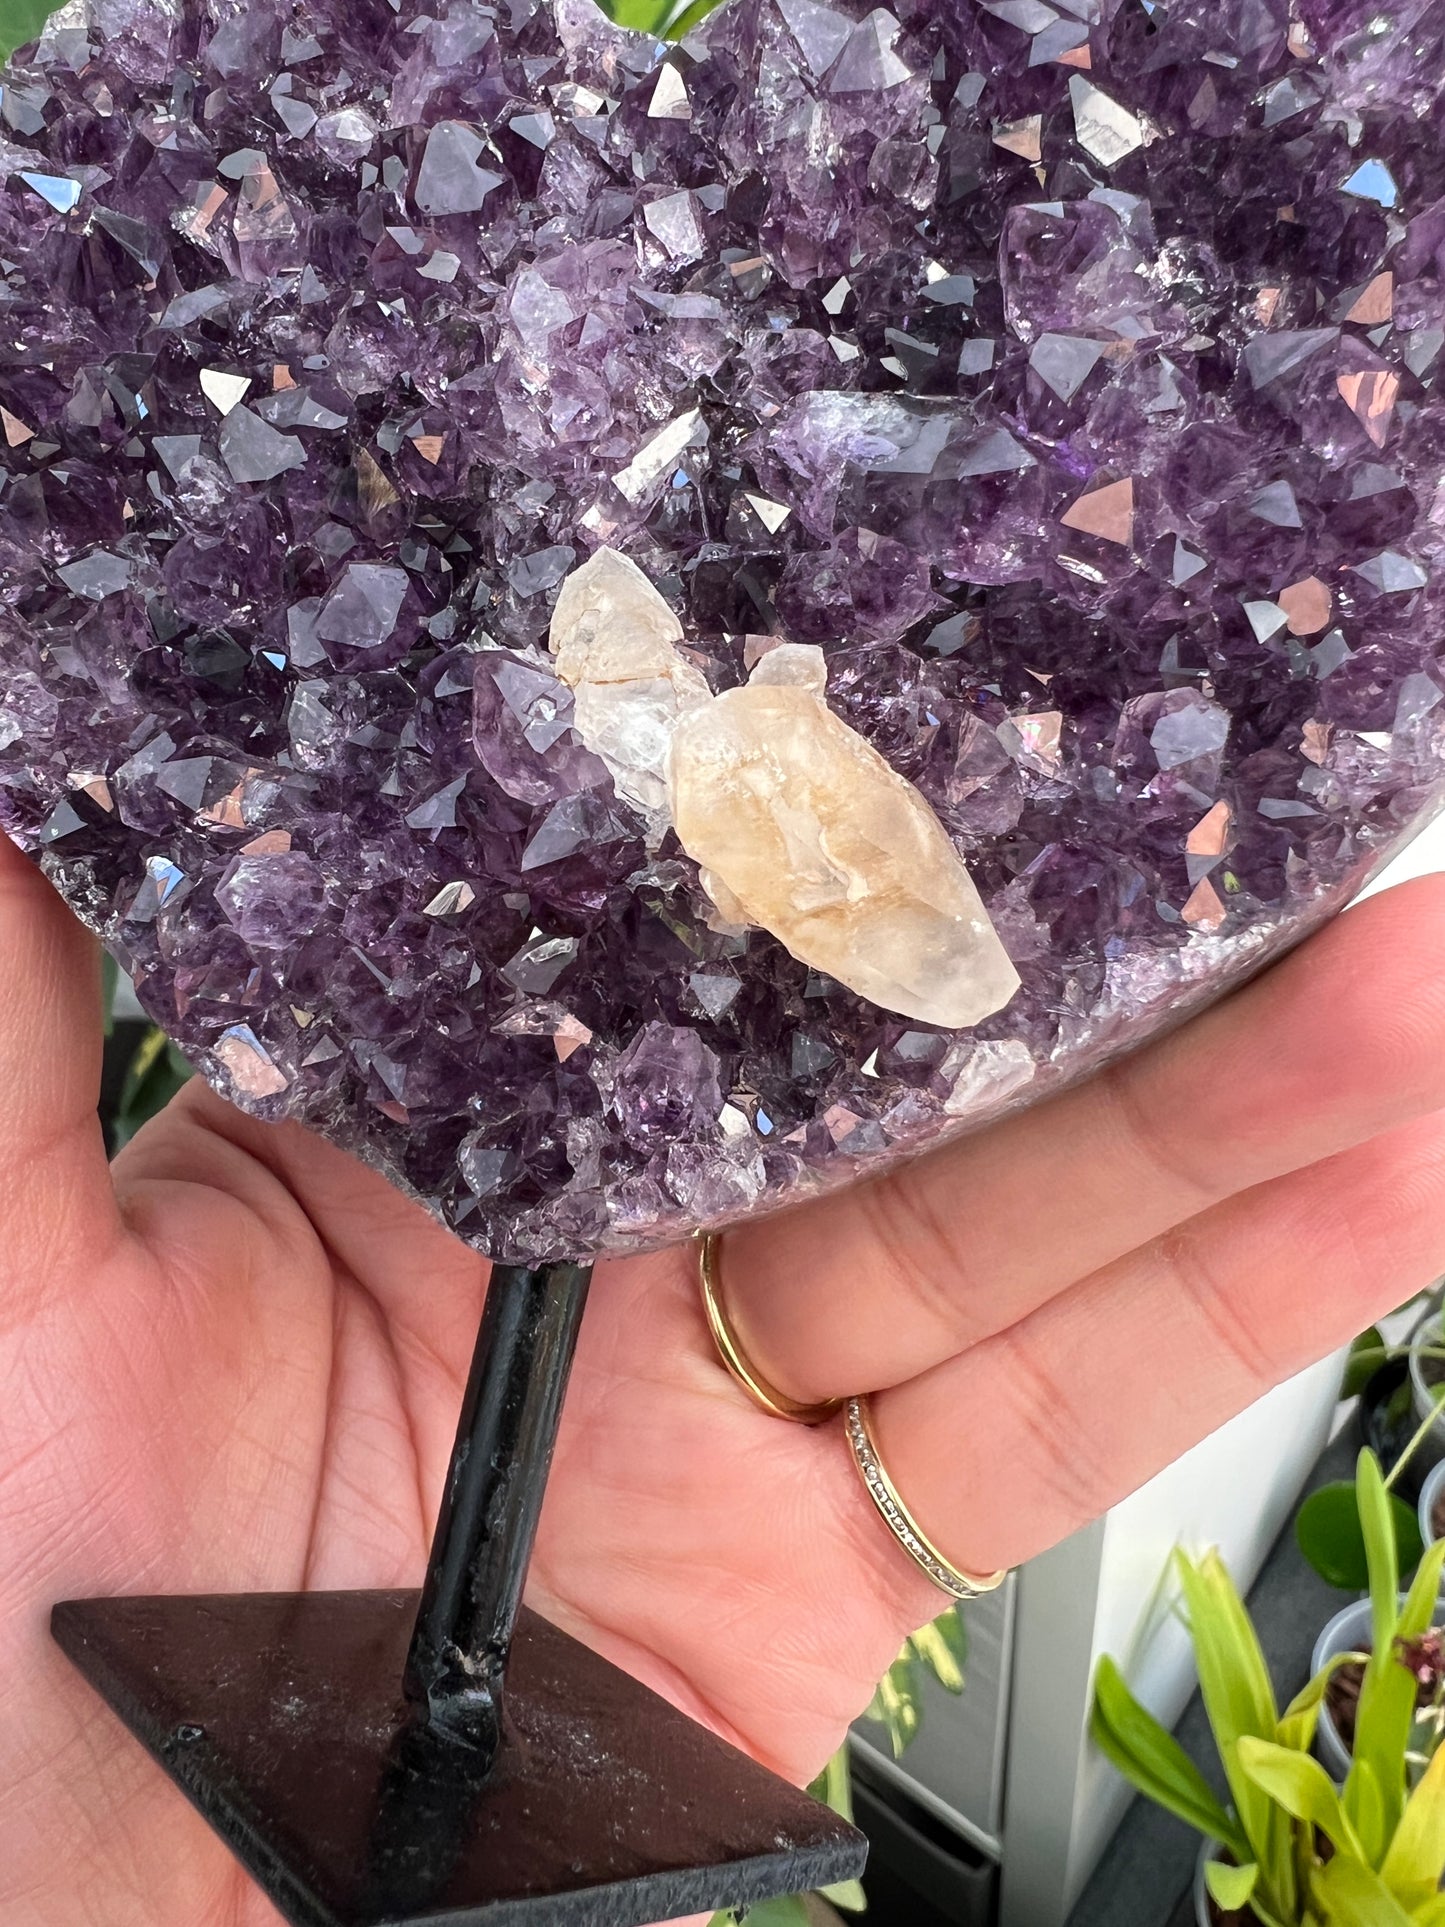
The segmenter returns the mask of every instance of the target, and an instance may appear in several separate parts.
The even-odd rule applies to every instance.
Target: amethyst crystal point
[[[131,968],[146,1006],[222,1090],[264,1116],[297,1116],[391,1170],[478,1246],[516,1261],[634,1247],[841,1180],[1049,1088],[1218,990],[1336,907],[1445,789],[1440,511],[1445,471],[1445,0],[1109,0],[1066,8],[939,0],[733,0],[676,49],[615,29],[588,0],[316,1],[110,0],[58,23],[15,64],[0,101],[0,255],[7,350],[0,380],[0,819]],[[660,765],[618,753],[602,685],[563,676],[547,638],[562,585],[603,547],[635,562],[672,612],[681,681],[703,701],[737,687],[780,640],[823,649],[829,707],[923,797],[964,859],[1023,984],[1004,1009],[962,1033],[886,1012],[715,908],[657,804]]]

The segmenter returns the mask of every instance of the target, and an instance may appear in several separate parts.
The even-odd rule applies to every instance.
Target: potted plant
[[[1175,1559],[1205,1704],[1228,1789],[1226,1805],[1176,1741],[1133,1696],[1113,1660],[1102,1661],[1096,1680],[1092,1728],[1096,1743],[1133,1786],[1197,1829],[1207,1841],[1198,1898],[1200,1927],[1231,1920],[1280,1927],[1445,1927],[1445,1750],[1436,1749],[1412,1775],[1417,1687],[1408,1656],[1432,1621],[1445,1562],[1445,1541],[1428,1550],[1407,1596],[1400,1598],[1393,1512],[1378,1460],[1366,1450],[1358,1463],[1356,1495],[1370,1578],[1370,1643],[1363,1652],[1352,1753],[1342,1787],[1309,1752],[1331,1680],[1352,1654],[1331,1657],[1282,1714],[1247,1610],[1217,1553]]]
[[[1334,1668],[1321,1708],[1315,1744],[1322,1760],[1336,1778],[1343,1779],[1349,1770],[1358,1689],[1372,1635],[1373,1603],[1367,1598],[1349,1603],[1327,1622],[1315,1646],[1311,1671]],[[1356,1483],[1336,1482],[1320,1487],[1305,1500],[1296,1519],[1296,1537],[1307,1559],[1326,1581],[1349,1593],[1371,1587],[1369,1548],[1364,1532]],[[1420,1497],[1418,1512],[1405,1504],[1396,1489],[1431,1436],[1445,1401],[1445,1384],[1432,1385],[1428,1406],[1414,1433],[1383,1480],[1382,1496],[1389,1521],[1399,1583],[1404,1583],[1415,1570],[1426,1545],[1445,1536],[1433,1524],[1436,1505],[1445,1510],[1445,1462],[1436,1467]],[[1406,1658],[1418,1678],[1418,1750],[1433,1750],[1445,1715],[1445,1601],[1436,1605],[1433,1625],[1425,1629]]]
[[[1322,1760],[1333,1776],[1344,1780],[1352,1760],[1360,1692],[1372,1640],[1373,1603],[1367,1598],[1347,1606],[1326,1624],[1315,1647],[1312,1663],[1313,1674],[1329,1669],[1329,1680],[1321,1707],[1315,1745]],[[1417,1779],[1445,1733],[1445,1600],[1437,1600],[1430,1625],[1400,1647],[1400,1656],[1417,1680],[1416,1706],[1406,1766],[1412,1782]]]

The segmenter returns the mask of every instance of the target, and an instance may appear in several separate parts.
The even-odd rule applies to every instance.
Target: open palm
[[[48,1605],[73,1594],[418,1584],[486,1284],[486,1266],[377,1177],[295,1127],[262,1127],[193,1085],[108,1170],[94,1117],[99,1045],[95,951],[43,882],[0,838],[0,1685],[0,1915],[10,1927],[260,1927],[277,1916],[46,1639]],[[768,1377],[804,1399],[871,1388],[884,1457],[930,1533],[961,1565],[982,1571],[1038,1552],[1129,1489],[1252,1398],[1427,1282],[1445,1257],[1444,889],[1429,881],[1361,908],[1251,988],[1118,1071],[846,1197],[728,1233],[729,1306]],[[589,1309],[530,1583],[533,1605],[780,1771],[802,1780],[833,1750],[907,1632],[943,1604],[895,1548],[860,1489],[836,1424],[810,1433],[755,1412],[711,1354],[687,1253],[601,1267]]]

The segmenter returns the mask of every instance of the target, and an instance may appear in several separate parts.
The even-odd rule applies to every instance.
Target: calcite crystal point
[[[73,0],[4,76],[0,120],[0,823],[126,963],[145,1007],[221,1091],[264,1118],[299,1118],[393,1174],[479,1249],[522,1262],[638,1248],[853,1180],[1061,1085],[1217,995],[1336,910],[1445,795],[1445,0],[730,0],[673,47],[613,26],[590,0]],[[965,982],[924,962],[939,931]],[[855,779],[814,791],[829,757]]]
[[[790,953],[888,1011],[949,1029],[973,1026],[1005,1005],[1019,987],[1019,976],[996,934],[963,862],[927,802],[859,733],[832,714],[817,687],[757,676],[684,717],[673,733],[669,777],[673,821],[683,848],[698,864],[708,893],[779,939]]]
[[[707,680],[676,648],[684,633],[676,615],[634,562],[605,547],[564,581],[552,613],[550,643],[558,675],[574,692],[574,726],[584,745],[606,765],[619,796],[653,818],[658,828],[667,800],[666,770],[670,741],[677,723],[688,710],[712,699]]]
[[[817,647],[779,644],[756,662],[749,685],[718,696],[678,648],[683,629],[671,608],[631,560],[604,547],[563,583],[553,610],[549,642],[559,676],[574,691],[576,733],[609,770],[619,794],[648,814],[655,842],[671,827],[725,921],[764,928],[791,953],[887,1011],[952,1028],[974,1025],[1009,1001],[1020,983],[958,853],[926,799],[826,705],[826,659]]]

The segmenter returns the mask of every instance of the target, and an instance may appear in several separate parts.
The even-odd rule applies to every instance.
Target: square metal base
[[[492,1773],[479,1775],[467,1751],[414,1725],[400,1687],[418,1595],[409,1591],[123,1599],[66,1602],[55,1608],[51,1627],[61,1647],[226,1841],[289,1922],[306,1927],[631,1927],[820,1886],[861,1873],[867,1842],[827,1809],[724,1743],[616,1667],[524,1609],[507,1674],[507,1736]]]

